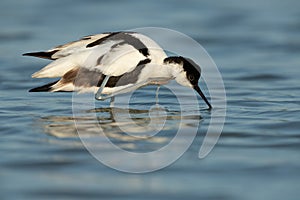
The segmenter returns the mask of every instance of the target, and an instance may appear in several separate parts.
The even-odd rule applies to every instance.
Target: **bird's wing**
[[[53,55],[48,54],[50,59],[55,59],[54,61],[39,71],[31,75],[36,78],[53,77],[61,77],[66,73],[74,68],[83,68],[110,76],[119,76],[134,69],[142,60],[151,59],[152,55],[150,54],[158,54],[153,56],[156,58],[165,56],[164,51],[151,39],[141,34],[130,32],[114,32],[112,33],[107,33],[86,37],[81,40],[62,45],[45,52],[46,54],[52,51]],[[29,53],[24,55],[43,57],[46,56],[37,56],[39,52],[35,53]]]
[[[138,33],[130,32],[120,32],[108,37],[107,40],[101,45],[96,46],[92,53],[90,55],[90,59],[88,59],[88,64],[84,66],[91,70],[95,70],[109,76],[119,76],[132,71],[140,64],[146,62],[151,61],[151,63],[163,63],[163,59],[167,56],[166,55],[162,48],[154,41],[148,37],[144,35]],[[106,54],[97,53],[101,51],[103,45],[112,41],[114,42]],[[93,42],[89,46],[97,45],[98,41]],[[94,60],[97,61],[95,66]],[[102,41],[103,39],[98,40]]]
[[[131,45],[127,43],[123,43],[120,39],[118,42],[113,44],[107,52],[103,54],[102,51],[102,45],[97,46],[91,53],[83,66],[84,67],[92,71],[100,72],[106,75],[113,76],[119,76],[131,71],[138,66],[140,62],[148,58],[148,57],[139,52],[136,48]]]
[[[38,57],[46,59],[54,60],[65,57],[78,52],[86,50],[86,46],[91,43],[105,37],[112,33],[101,33],[103,34],[99,34],[86,36],[78,40],[74,41],[61,45],[55,47],[46,51],[34,52],[26,53],[22,55],[26,56],[31,56]]]

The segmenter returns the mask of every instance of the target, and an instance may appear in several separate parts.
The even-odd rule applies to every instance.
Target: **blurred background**
[[[296,0],[254,0],[248,1],[230,0],[198,1],[194,0],[176,1],[167,0],[163,1],[102,1],[92,0],[88,1],[70,0],[51,1],[29,0],[24,1],[10,0],[1,0],[0,5],[0,96],[1,102],[0,109],[0,199],[193,199],[300,199],[300,122],[299,118],[300,108],[299,78],[300,68],[300,2]],[[115,171],[101,164],[88,153],[74,134],[75,130],[72,119],[71,94],[29,94],[27,90],[47,82],[47,80],[32,80],[30,75],[49,62],[45,60],[21,57],[22,53],[33,51],[46,50],[54,46],[89,35],[109,31],[124,30],[149,26],[168,28],[184,33],[199,42],[208,52],[216,63],[223,77],[227,93],[228,105],[225,127],[216,148],[203,160],[198,159],[198,152],[203,136],[200,131],[195,141],[185,154],[169,167],[152,173],[141,175],[128,174]],[[208,122],[204,120],[200,129],[207,129]],[[209,117],[209,112],[203,112],[203,119]]]

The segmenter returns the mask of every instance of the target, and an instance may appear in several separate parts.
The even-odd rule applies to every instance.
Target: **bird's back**
[[[60,77],[60,80],[52,84],[48,84],[44,91],[65,91],[84,90],[91,89],[91,87],[98,87],[99,81],[92,80],[88,78],[84,79],[88,82],[82,82],[78,85],[74,85],[78,72],[84,72],[94,79],[97,78],[101,81],[101,77],[106,76],[120,77],[133,71],[142,63],[155,63],[160,64],[166,56],[165,52],[161,48],[158,44],[148,37],[139,33],[131,32],[112,32],[110,33],[105,33],[83,37],[82,39],[58,46],[43,52],[36,52],[24,54],[24,55],[44,58],[53,60],[52,62],[42,69],[31,76],[35,78],[47,78]]]

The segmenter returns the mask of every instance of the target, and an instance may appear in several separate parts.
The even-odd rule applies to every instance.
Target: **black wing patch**
[[[108,40],[116,41],[117,40],[122,40],[135,48],[146,57],[149,56],[149,51],[148,49],[142,41],[137,38],[131,35],[131,34],[135,32],[116,32],[112,33],[91,43],[89,43],[86,47],[88,48],[96,46]]]
[[[121,33],[119,32],[114,32],[112,33],[111,33],[108,35],[97,40],[93,42],[88,44],[86,47],[88,48],[96,46],[107,40],[109,38],[111,38],[115,35]]]
[[[128,84],[132,84],[136,83],[140,74],[142,70],[145,66],[146,64],[151,62],[151,60],[149,59],[144,59],[146,60],[141,60],[137,65],[137,66],[133,71],[129,72],[126,73],[120,76],[111,76],[108,81],[105,87],[110,87],[110,88],[118,86],[123,86]],[[100,87],[105,77],[105,75],[102,75],[97,85],[97,87]]]
[[[26,53],[22,55],[25,56],[30,56],[42,58],[47,59],[56,60],[51,56],[60,50],[52,50],[54,51],[44,52],[36,52]]]

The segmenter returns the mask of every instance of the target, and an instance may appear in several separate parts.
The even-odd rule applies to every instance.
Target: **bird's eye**
[[[190,81],[194,81],[195,79],[194,75],[190,74],[189,73],[188,78]]]

